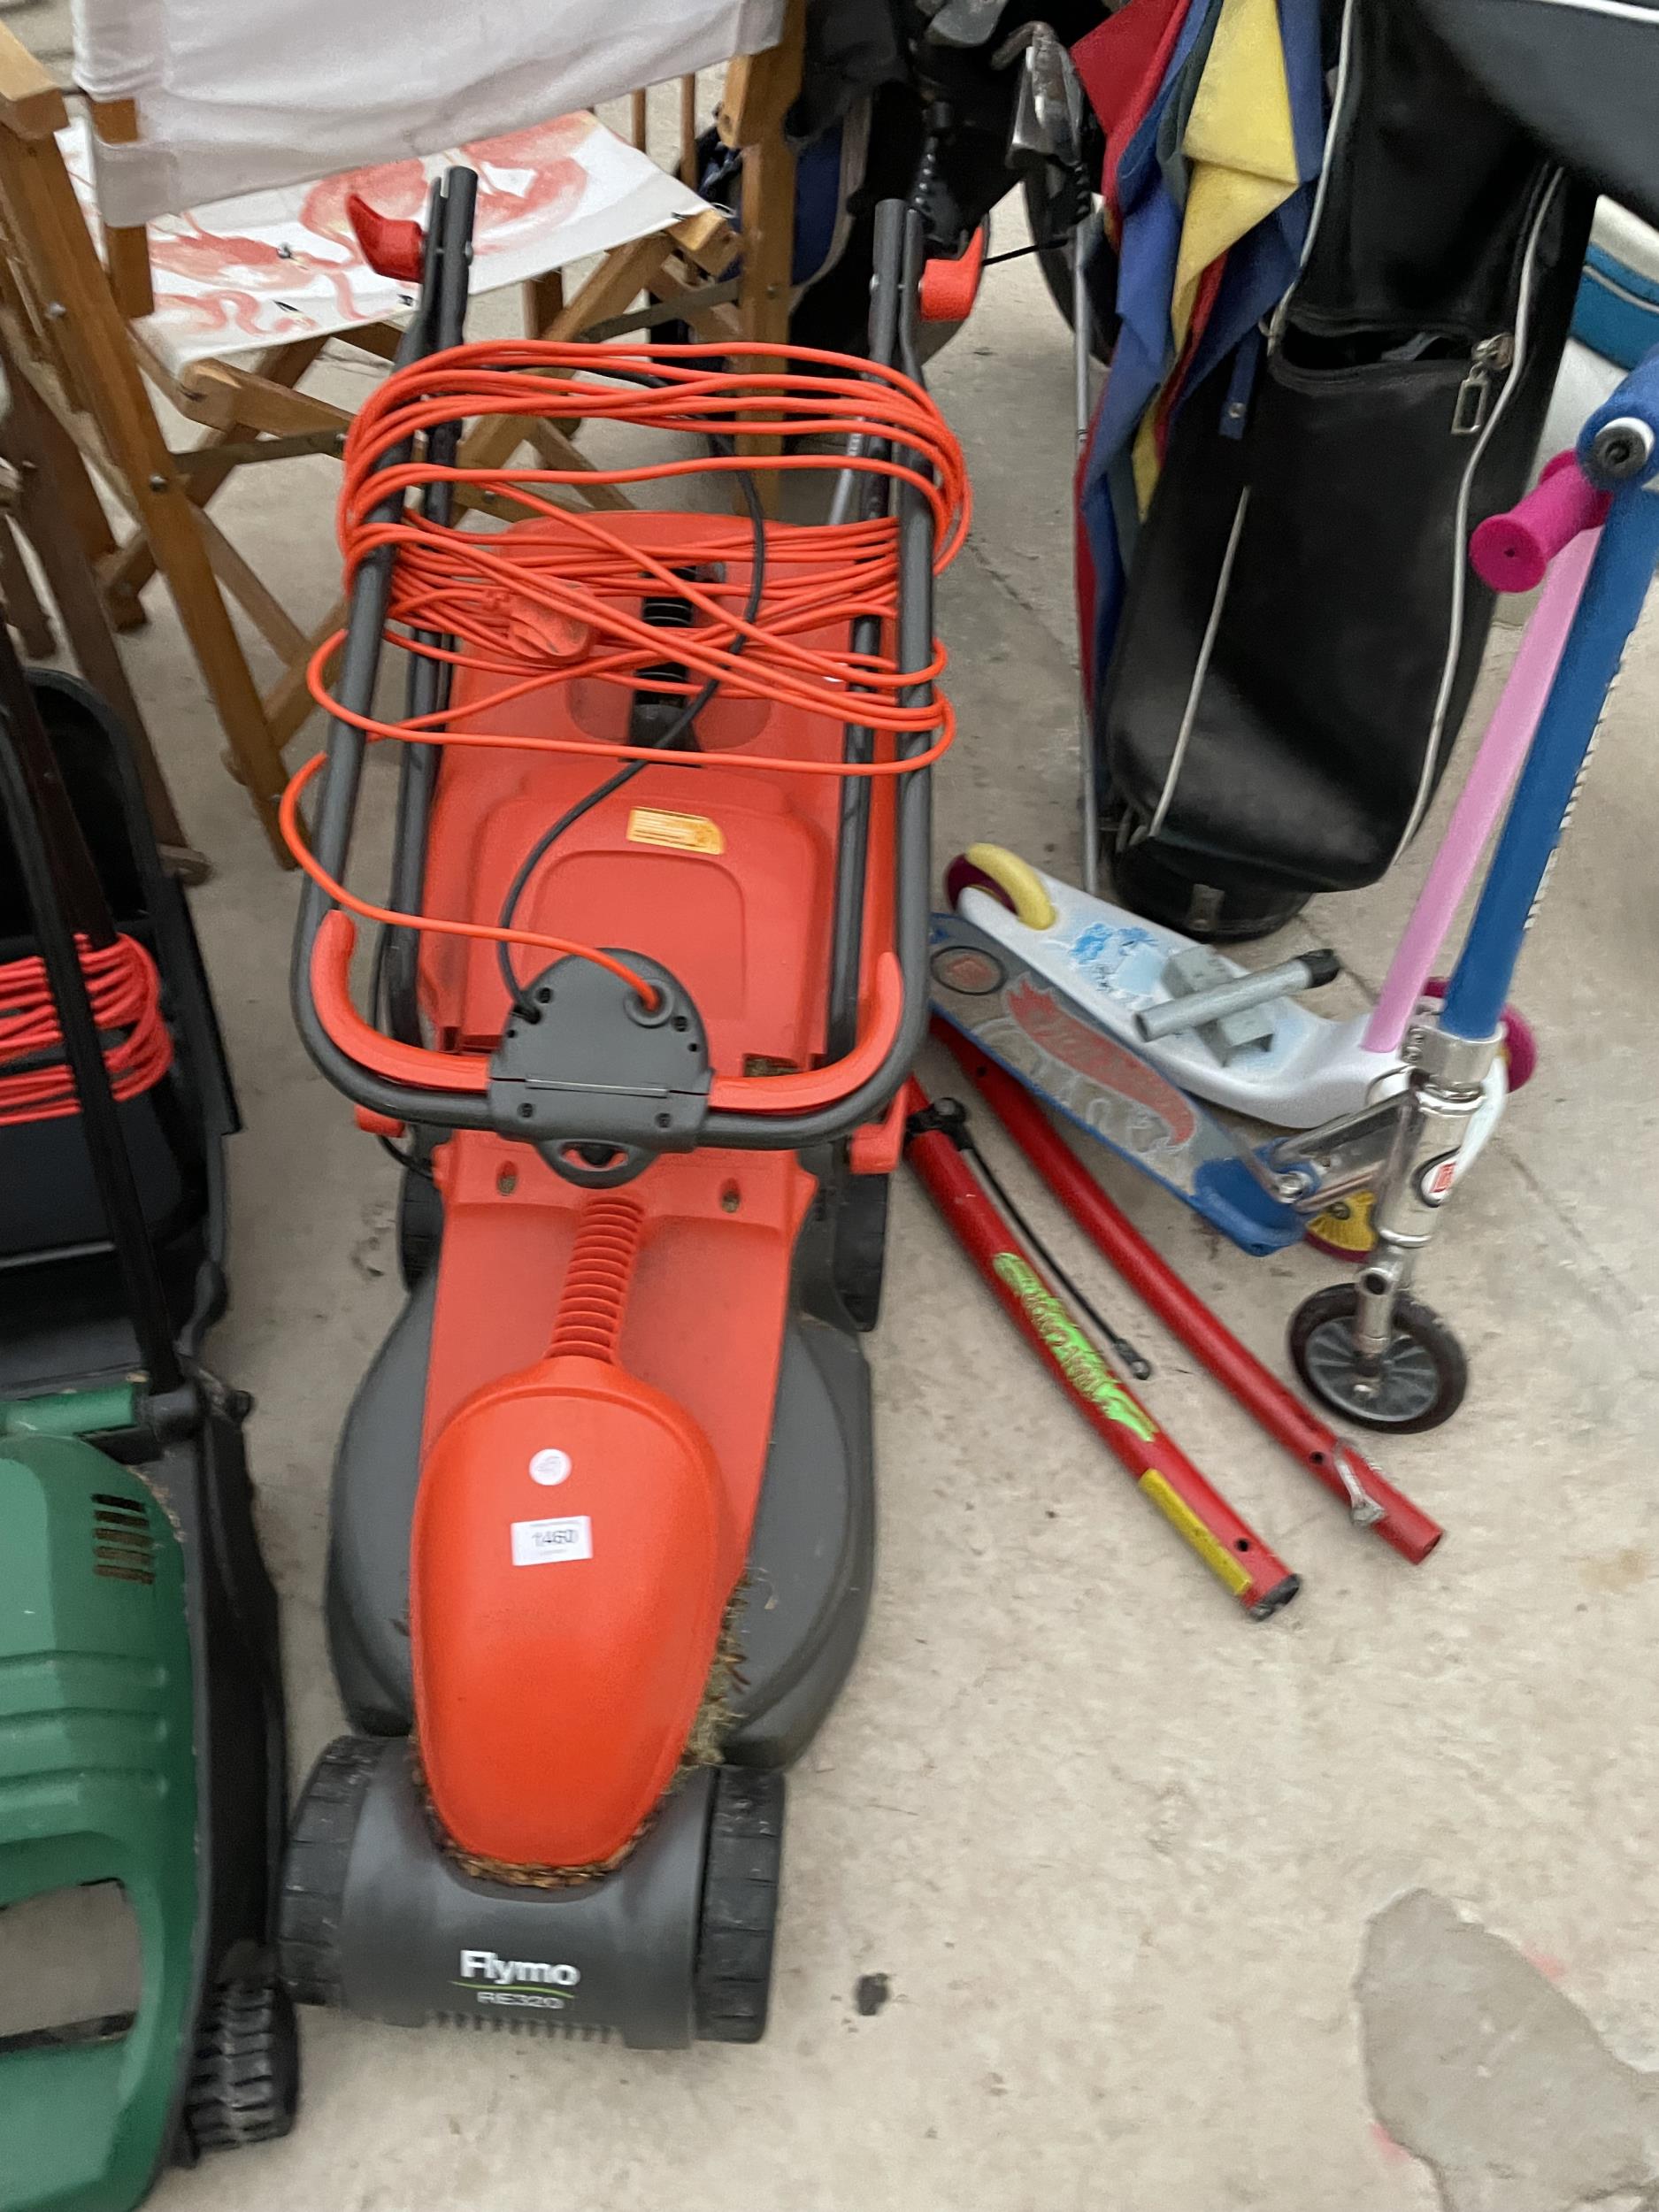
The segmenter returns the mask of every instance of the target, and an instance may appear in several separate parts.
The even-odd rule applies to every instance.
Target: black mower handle
[[[703,1117],[695,1141],[726,1149],[795,1149],[846,1136],[885,1110],[908,1073],[926,1031],[932,813],[931,769],[898,778],[895,868],[895,947],[902,988],[902,1013],[879,1068],[838,1101],[807,1111],[773,1114],[714,1109]],[[302,895],[290,982],[296,1026],[315,1064],[353,1103],[388,1120],[462,1131],[496,1127],[488,1093],[409,1084],[378,1074],[342,1048],[324,1025],[311,976],[319,931],[336,907],[320,884],[309,878]],[[419,307],[397,353],[399,367],[462,338],[477,180],[472,170],[452,167],[432,190]],[[925,254],[922,219],[902,202],[890,199],[876,210],[872,318],[872,352],[921,381],[914,337],[914,299]],[[838,842],[829,1021],[832,1051],[845,1054],[849,1016],[855,1025],[864,884],[868,778],[851,778]],[[900,480],[896,488],[900,595],[897,641],[900,670],[926,670],[933,652],[933,538],[932,510],[918,488]],[[365,559],[354,579],[337,695],[349,712],[366,714],[375,690],[390,589],[392,553],[388,548]],[[362,730],[337,718],[330,723],[311,844],[322,871],[342,880],[353,830],[365,741]],[[431,790],[430,747],[412,745],[402,787],[393,900],[409,911],[418,897]],[[409,1030],[414,931],[389,933],[387,962],[394,978],[395,1028]],[[921,680],[899,695],[904,706],[927,704],[931,686]],[[849,727],[846,757],[856,760],[864,732]],[[900,740],[909,751],[924,750],[928,738],[924,732]],[[388,454],[380,465],[396,466],[408,457],[401,449]],[[422,697],[422,712],[441,703]]]

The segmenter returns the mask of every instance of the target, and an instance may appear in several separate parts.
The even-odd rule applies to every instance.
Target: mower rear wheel
[[[835,1286],[849,1317],[862,1333],[873,1330],[879,1319],[884,1279],[890,1182],[889,1175],[849,1175],[837,1203],[832,1262]]]
[[[780,1771],[722,1767],[717,1770],[703,1877],[702,1914],[695,1973],[695,2032],[700,2039],[741,2043],[757,2043],[764,2034],[768,2010],[784,1821],[785,1784]]]
[[[436,1258],[443,1227],[443,1203],[430,1174],[406,1168],[399,1189],[396,1227],[400,1271],[405,1289],[412,1291]]]
[[[286,1991],[273,1980],[242,1980],[224,1985],[211,1995],[198,2029],[195,2062],[186,2098],[184,2122],[193,2146],[200,2151],[235,2148],[279,2139],[289,2132],[297,2103],[299,2070],[297,2030],[292,2005]]]
[[[336,2006],[343,2001],[338,1941],[349,1866],[357,1826],[379,1761],[393,1748],[386,1739],[349,1735],[336,1740],[321,1753],[296,1808],[282,1870],[278,1916],[279,1964],[282,1983],[298,2003]]]

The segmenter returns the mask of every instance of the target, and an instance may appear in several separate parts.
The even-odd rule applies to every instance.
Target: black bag
[[[1348,0],[1341,18],[1330,147],[1303,272],[1269,332],[1242,435],[1224,435],[1223,408],[1235,365],[1225,361],[1183,405],[1133,559],[1118,642],[1097,705],[1096,729],[1118,844],[1118,887],[1131,902],[1202,934],[1247,934],[1284,918],[1310,892],[1356,888],[1382,876],[1421,822],[1467,706],[1489,625],[1493,598],[1467,565],[1469,532],[1525,489],[1571,320],[1594,196],[1565,177],[1460,69],[1410,0]]]

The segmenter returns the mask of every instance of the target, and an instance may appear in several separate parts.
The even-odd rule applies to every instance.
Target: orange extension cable
[[[32,957],[0,965],[0,1126],[69,1117],[81,1111],[73,1076],[63,1056],[63,1038],[43,961]],[[173,1063],[173,1040],[160,1012],[158,972],[148,951],[130,937],[120,936],[106,948],[91,949],[83,937],[76,940],[96,1029],[106,1038],[119,1032],[118,1041],[105,1043],[105,1064],[116,1101],[130,1099],[154,1087]]]
[[[740,588],[688,581],[685,568],[749,560],[753,532],[743,519],[710,515],[705,536],[674,545],[672,565],[610,526],[602,513],[579,512],[541,495],[537,488],[638,485],[712,473],[855,470],[914,486],[933,509],[936,570],[955,557],[969,526],[971,496],[960,446],[926,390],[896,370],[807,347],[746,344],[742,357],[777,367],[733,369],[726,344],[666,348],[514,341],[466,344],[429,356],[391,376],[361,408],[347,437],[337,528],[349,581],[382,548],[393,555],[386,638],[404,651],[494,680],[466,708],[467,731],[448,729],[449,710],[393,723],[342,708],[326,675],[344,633],[336,633],[312,657],[308,681],[317,703],[370,740],[590,755],[597,760],[661,762],[655,748],[491,730],[489,715],[555,679],[604,680],[626,688],[649,666],[653,690],[692,695],[713,676],[726,699],[761,699],[871,728],[890,741],[887,756],[856,764],[725,751],[674,753],[674,767],[739,766],[771,773],[892,778],[933,764],[951,744],[954,719],[943,696],[907,707],[900,695],[941,679],[947,659],[938,644],[926,669],[901,672],[890,654],[820,649],[802,641],[826,623],[896,616],[899,577],[897,518],[768,533],[764,597],[749,621]],[[787,449],[756,458],[721,451],[624,468],[440,466],[425,458],[388,459],[402,446],[419,457],[422,434],[461,419],[493,416],[629,423],[707,441],[741,434],[782,439]],[[319,753],[291,779],[280,805],[281,828],[296,861],[341,907],[370,921],[588,958],[655,997],[647,980],[598,948],[513,926],[399,912],[363,901],[320,868],[304,836],[298,801],[326,761]],[[439,482],[507,494],[534,518],[534,526],[497,534],[434,522],[404,503],[408,493]],[[672,634],[673,657],[687,670],[683,685],[661,677],[664,634],[635,610],[657,588],[691,603],[704,620]],[[932,742],[903,759],[893,756],[893,739],[931,735]],[[886,452],[846,457],[853,435]],[[835,450],[802,452],[797,442],[824,438]],[[421,632],[454,637],[452,650]]]

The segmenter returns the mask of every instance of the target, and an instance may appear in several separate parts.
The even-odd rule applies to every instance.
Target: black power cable
[[[632,780],[651,763],[630,761],[588,793],[541,833],[525,856],[510,885],[498,919],[498,927],[511,928],[518,906],[534,875],[558,840],[583,817]],[[751,577],[742,619],[754,623],[764,595],[766,553],[764,513],[751,472],[745,470],[733,472],[753,529]],[[719,689],[720,676],[710,676],[654,741],[654,749],[663,753],[683,749],[685,740],[695,737],[695,722]],[[502,941],[497,945],[498,969],[511,1001],[522,1019],[532,1024],[540,1019],[540,1010],[513,972],[511,945]],[[711,437],[709,442],[717,455],[733,450],[727,442]],[[741,652],[748,640],[740,632],[730,649],[733,654]]]
[[[953,1095],[937,1098],[926,1110],[911,1116],[908,1126],[912,1133],[933,1131],[945,1135],[972,1162],[987,1188],[1029,1248],[1137,1380],[1147,1380],[1154,1372],[1151,1363],[1130,1340],[1116,1331],[1063,1265],[1012,1197],[972,1136],[967,1107]]]

